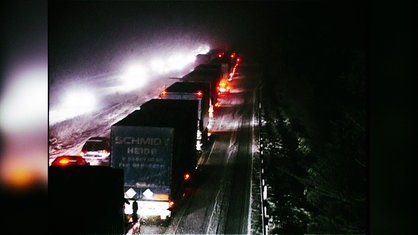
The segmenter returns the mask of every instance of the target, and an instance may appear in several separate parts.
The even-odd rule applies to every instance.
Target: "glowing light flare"
[[[31,66],[27,67],[23,66],[8,79],[8,83],[4,86],[0,101],[0,106],[1,110],[0,115],[0,127],[6,130],[13,131],[28,131],[28,129],[34,129],[34,127],[42,126],[43,128],[42,120],[47,120],[47,114],[42,111],[47,111],[48,107],[47,105],[48,93],[47,73],[37,66]]]
[[[167,66],[169,71],[178,71],[185,68],[185,67],[193,62],[194,59],[195,58],[190,55],[189,56],[179,53],[178,54],[174,54],[169,57],[167,61]]]
[[[175,202],[171,200],[169,202],[169,208],[174,208],[175,204]]]
[[[150,69],[154,72],[160,74],[164,73],[166,69],[165,68],[166,63],[165,62],[163,59],[159,58],[153,58],[155,59],[151,59],[150,64]]]
[[[226,81],[221,81],[218,86],[221,87],[226,87],[227,85],[226,86]]]
[[[168,58],[167,63],[169,70],[180,70],[184,65],[184,60],[183,55],[177,54],[175,55],[173,55]]]
[[[191,179],[191,175],[189,173],[185,173],[184,175],[184,179],[185,181],[189,181]]]
[[[23,134],[13,134],[9,133],[6,137],[4,148],[2,154],[2,158],[0,158],[0,173],[2,184],[14,189],[23,189],[33,185],[39,184],[41,182],[47,183],[47,174],[48,170],[45,161],[45,156],[48,156],[47,147],[42,147],[47,145],[47,135],[36,133],[29,133],[29,136]]]
[[[126,91],[127,90],[131,90],[142,87],[144,85],[145,85],[149,77],[149,70],[148,68],[139,63],[131,63],[126,67],[125,71],[121,76],[120,78],[122,83],[122,89]]]
[[[166,96],[167,95],[167,91],[166,90],[163,90],[162,92],[161,90],[160,97]]]
[[[45,163],[45,158],[48,154],[48,149],[47,145],[48,133],[45,129],[48,125],[48,86],[47,63],[41,58],[34,58],[30,57],[30,62],[23,62],[13,63],[3,71],[2,90],[0,100],[0,129],[2,137],[0,160],[0,180],[2,185],[6,186],[10,189],[24,190],[31,186],[42,184],[47,186],[47,166]]]
[[[199,90],[196,92],[196,96],[200,98],[201,97],[203,97],[203,92]]]
[[[229,83],[227,80],[221,80],[218,85],[217,90],[218,88],[218,94],[224,93],[226,92],[230,92],[230,88]]]
[[[182,53],[174,53],[169,56],[162,56],[158,58],[151,59],[150,63],[149,64],[149,72],[152,72],[158,74],[166,74],[172,72],[176,72],[180,71],[185,68],[189,65],[194,61],[194,57],[193,55],[189,55]]]
[[[176,72],[180,71],[193,64],[197,54],[203,54],[208,53],[210,49],[209,45],[205,44],[199,46],[195,49],[190,52],[190,49],[181,49],[177,51],[161,50],[162,52],[158,53],[154,56],[151,56],[151,59],[147,59],[150,61],[148,64],[149,71],[160,75],[165,74],[172,72]]]
[[[205,45],[201,45],[196,49],[192,52],[195,52],[193,53],[197,55],[198,54],[207,54],[210,50],[210,46],[206,44]]]
[[[49,124],[51,125],[58,122],[91,112],[99,108],[97,99],[95,95],[90,91],[86,89],[74,88],[76,89],[69,89],[64,95],[61,102],[58,107],[53,110],[49,110]]]
[[[69,159],[61,159],[60,161],[59,159],[59,164],[62,165],[68,165],[70,163]]]
[[[92,93],[86,90],[77,90],[75,91],[71,91],[67,92],[66,97],[65,95],[64,101],[62,105],[64,108],[69,108],[82,110],[81,112],[83,113],[88,110],[90,110],[95,107],[97,103],[96,98]]]

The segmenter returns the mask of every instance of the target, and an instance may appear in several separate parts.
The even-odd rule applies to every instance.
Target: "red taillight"
[[[163,90],[160,94],[160,96],[166,96],[167,95],[167,91],[165,90]]]
[[[236,54],[237,53],[233,53],[229,56],[232,58],[234,58]]]
[[[173,208],[175,204],[175,202],[171,200],[169,202],[169,208]]]
[[[218,89],[218,94],[220,94],[224,92],[228,92],[230,89],[229,82],[228,84],[227,80],[223,80],[218,84],[217,91]]]
[[[60,159],[58,163],[60,163],[58,164],[64,166],[69,164],[70,162],[70,160],[66,158],[62,158],[64,159]]]
[[[189,173],[185,173],[184,176],[184,180],[187,181],[191,179],[191,175]]]
[[[199,90],[198,92],[197,90],[196,96],[198,97],[202,97],[203,95],[203,93]]]

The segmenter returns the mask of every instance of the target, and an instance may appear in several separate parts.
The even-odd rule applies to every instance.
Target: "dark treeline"
[[[368,224],[368,196],[367,117],[367,46],[367,12],[364,6],[351,3],[346,5],[335,5],[321,4],[303,5],[281,19],[279,35],[269,40],[276,42],[265,63],[262,97],[264,125],[262,129],[264,152],[268,162],[269,208],[271,233],[366,233]]]

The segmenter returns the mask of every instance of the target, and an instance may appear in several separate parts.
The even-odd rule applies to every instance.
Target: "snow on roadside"
[[[49,126],[49,164],[59,155],[72,154],[78,154],[82,146],[87,139],[93,136],[105,136],[110,137],[110,128],[112,124],[121,119],[133,111],[139,108],[141,104],[153,98],[157,97],[161,89],[172,84],[177,80],[173,79],[168,79],[164,77],[156,79],[146,87],[121,94],[117,93],[107,96],[106,103],[103,108],[96,112],[82,115],[66,120],[54,124]]]

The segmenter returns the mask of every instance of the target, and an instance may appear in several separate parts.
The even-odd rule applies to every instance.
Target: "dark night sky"
[[[58,1],[55,5],[52,1],[49,10],[49,32],[50,40],[68,39],[76,41],[82,39],[89,34],[93,34],[92,38],[104,36],[111,40],[117,37],[121,38],[134,36],[139,40],[147,40],[156,34],[160,34],[165,37],[174,37],[180,34],[191,35],[210,39],[216,42],[234,43],[258,33],[257,31],[265,28],[265,22],[271,22],[269,18],[278,13],[279,5],[272,3],[244,2],[238,3],[230,1],[130,1],[117,2],[113,1],[73,2]]]
[[[81,70],[85,67],[95,70],[100,70],[114,66],[118,67],[117,61],[124,57],[147,53],[147,49],[163,44],[182,44],[184,40],[208,42],[212,47],[220,47],[237,50],[244,54],[246,50],[259,51],[271,35],[277,34],[280,22],[277,15],[288,11],[289,4],[269,2],[247,1],[243,2],[229,1],[50,1],[49,5],[48,26],[48,40],[50,75],[50,79],[75,70]]]
[[[345,4],[332,4],[328,1],[69,1],[58,0],[49,2],[48,29],[49,71],[51,80],[78,70],[92,70],[85,73],[96,73],[101,70],[115,69],[119,66],[118,61],[125,57],[145,54],[157,46],[171,44],[181,44],[185,41],[197,41],[208,42],[213,47],[221,47],[238,51],[255,60],[262,60],[266,58],[273,58],[280,46],[281,34],[287,34],[291,31],[306,31],[304,24],[310,23],[310,27],[330,27],[344,34],[340,37],[351,37],[354,28],[358,26],[358,9],[355,4],[349,2]],[[309,43],[309,34],[306,39]]]

